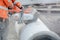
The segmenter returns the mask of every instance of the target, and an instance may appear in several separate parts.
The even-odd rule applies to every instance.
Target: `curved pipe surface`
[[[37,21],[29,24],[25,27],[23,28],[20,34],[20,40],[38,40],[34,38],[41,38],[39,39],[43,40],[44,37],[46,40],[49,39],[54,40],[54,39],[59,40],[60,39],[58,35],[55,33],[49,30],[47,26],[40,20],[38,19]],[[52,38],[53,39],[51,39],[51,38]]]

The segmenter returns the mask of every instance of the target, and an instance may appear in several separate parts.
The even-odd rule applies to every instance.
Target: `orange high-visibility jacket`
[[[7,19],[8,17],[8,7],[12,6],[12,2],[9,0],[0,0],[0,17],[4,19]]]

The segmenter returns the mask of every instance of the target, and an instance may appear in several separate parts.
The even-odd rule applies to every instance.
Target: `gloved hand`
[[[29,13],[30,13],[32,9],[33,8],[29,6],[28,8],[24,10],[24,13],[28,14]]]

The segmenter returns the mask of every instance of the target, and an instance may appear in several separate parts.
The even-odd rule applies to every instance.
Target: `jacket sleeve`
[[[4,4],[8,7],[13,6],[13,4],[11,0],[3,0]]]
[[[14,2],[14,4],[18,7],[22,7],[21,3],[19,2]]]

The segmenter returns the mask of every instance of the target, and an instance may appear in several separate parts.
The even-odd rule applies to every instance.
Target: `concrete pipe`
[[[37,19],[37,21],[29,24],[22,29],[20,33],[20,40],[60,40],[59,36],[55,33],[49,30],[45,24],[39,19]]]

